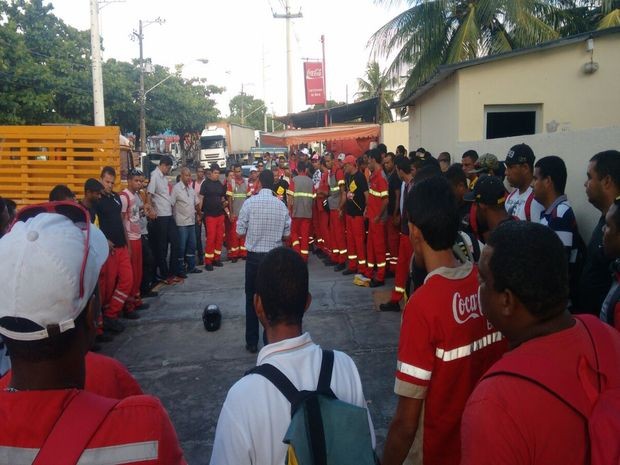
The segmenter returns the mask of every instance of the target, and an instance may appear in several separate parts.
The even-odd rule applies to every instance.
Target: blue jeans
[[[191,225],[187,226],[178,226],[179,236],[179,251],[178,255],[179,267],[178,265],[179,270],[184,270],[184,261],[186,260],[188,264],[188,270],[191,271],[196,267],[196,259],[195,255],[196,249],[196,242],[195,225]]]

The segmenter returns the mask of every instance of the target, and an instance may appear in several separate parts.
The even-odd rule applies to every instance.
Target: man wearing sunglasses
[[[80,460],[91,463],[138,463],[185,465],[174,429],[165,410],[157,399],[150,396],[129,396],[120,401],[107,398],[84,390],[86,365],[85,357],[94,337],[93,301],[92,296],[101,269],[108,256],[109,249],[105,236],[88,222],[89,216],[84,208],[73,202],[52,202],[21,209],[12,230],[0,241],[0,281],[13,283],[3,290],[3,304],[0,308],[0,332],[10,352],[12,372],[8,387],[0,391],[0,418],[4,419],[0,433],[0,460],[4,463],[76,463]],[[36,275],[46,277],[33,286],[31,277]]]

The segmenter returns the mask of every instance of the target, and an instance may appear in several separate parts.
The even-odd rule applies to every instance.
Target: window
[[[535,105],[486,105],[484,109],[485,113],[485,139],[492,139],[534,134],[540,131],[540,126],[542,105],[539,104]]]

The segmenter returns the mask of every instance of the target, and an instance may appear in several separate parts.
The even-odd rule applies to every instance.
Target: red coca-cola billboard
[[[319,104],[325,104],[326,98],[324,88],[324,79],[323,62],[304,62],[305,89],[306,95],[306,104],[310,105]]]

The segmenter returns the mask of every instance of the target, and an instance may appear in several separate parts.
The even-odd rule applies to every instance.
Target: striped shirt
[[[569,262],[572,263],[576,260],[577,251],[574,239],[577,233],[577,225],[575,216],[572,208],[565,195],[561,195],[545,210],[541,213],[540,220],[541,225],[547,226],[555,232],[562,242],[569,258]]]
[[[276,197],[270,189],[262,188],[258,194],[247,199],[244,203],[239,214],[236,231],[238,235],[245,235],[245,244],[248,252],[265,253],[277,247],[282,246],[282,238],[290,236],[291,220],[287,207]]]

